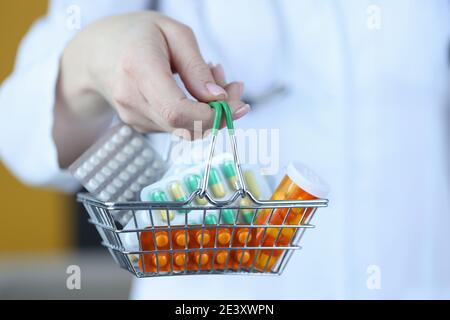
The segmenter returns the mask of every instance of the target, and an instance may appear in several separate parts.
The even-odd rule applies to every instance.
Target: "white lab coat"
[[[255,106],[250,114],[236,123],[239,128],[279,128],[280,140],[280,176],[288,160],[300,160],[312,166],[331,184],[330,207],[319,211],[314,221],[318,228],[307,232],[302,241],[303,249],[295,254],[282,277],[212,276],[197,276],[135,280],[131,298],[251,298],[450,298],[450,226],[448,136],[449,120],[444,98],[449,89],[447,54],[449,39],[450,6],[448,1],[324,1],[276,1],[284,22],[283,33],[288,45],[280,45],[280,29],[273,11],[273,1],[218,0],[205,2],[168,0],[161,3],[163,12],[193,27],[207,61],[223,62],[231,79],[245,81],[248,92],[257,93],[279,77],[289,84],[290,94]],[[34,26],[20,49],[16,70],[3,85],[0,94],[0,150],[3,161],[24,181],[36,184],[48,184],[70,189],[74,182],[57,167],[55,148],[51,136],[53,96],[59,56],[64,45],[75,33],[65,28],[67,4],[79,4],[82,11],[82,25],[109,14],[144,9],[148,1],[87,1],[53,1],[48,17]],[[373,27],[374,10],[380,13],[380,24]],[[286,64],[278,62],[288,59]]]

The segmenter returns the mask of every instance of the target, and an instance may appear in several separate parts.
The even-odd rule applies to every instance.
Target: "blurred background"
[[[0,199],[2,206],[2,230],[0,234],[0,299],[50,299],[54,298],[65,299],[127,298],[131,279],[130,275],[117,267],[108,252],[100,247],[100,242],[94,227],[87,224],[87,214],[76,202],[74,197],[46,190],[26,187],[16,180],[0,162]],[[0,0],[0,83],[12,72],[18,44],[33,22],[45,13],[47,8],[47,0]],[[66,289],[67,269],[71,265],[78,265],[81,269],[81,290],[70,290]]]

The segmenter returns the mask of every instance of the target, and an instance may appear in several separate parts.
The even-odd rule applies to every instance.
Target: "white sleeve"
[[[104,16],[145,9],[148,5],[148,0],[117,1],[113,0],[55,0],[50,2],[47,16],[36,22],[23,40],[19,48],[13,73],[5,81],[0,88],[0,156],[2,160],[17,177],[27,184],[55,187],[61,190],[70,191],[76,189],[78,185],[66,170],[62,170],[58,165],[56,148],[52,135],[55,88],[58,76],[60,56],[66,45],[77,32],[77,21],[80,21],[80,28]]]

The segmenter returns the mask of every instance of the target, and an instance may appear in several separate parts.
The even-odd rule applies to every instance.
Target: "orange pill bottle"
[[[292,162],[287,167],[285,175],[273,194],[270,200],[314,200],[324,198],[328,195],[329,187],[321,178],[305,165],[299,162]],[[292,225],[305,224],[309,222],[313,208],[293,208],[289,210],[288,208],[264,209],[256,220],[256,224],[267,225]],[[273,227],[266,230],[259,228],[256,233],[257,244],[261,243],[264,247],[275,246],[288,246],[296,232],[297,228],[281,228]],[[267,249],[259,251],[255,266],[259,270],[271,270],[284,250]]]

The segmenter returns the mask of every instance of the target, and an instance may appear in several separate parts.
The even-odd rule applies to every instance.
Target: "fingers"
[[[227,99],[228,97],[226,92],[220,85],[216,84],[214,77],[209,67],[205,62],[201,54],[194,34],[190,28],[184,25],[171,21],[168,23],[163,23],[161,26],[166,39],[171,59],[171,63],[174,69],[180,76],[191,95],[200,101],[205,102]]]
[[[241,82],[233,82],[229,84],[224,84],[226,83],[226,79],[224,71],[220,64],[216,65],[210,64],[210,67],[215,79],[216,83],[223,85],[228,95],[228,104],[232,112],[233,120],[238,120],[251,111],[251,107],[247,104],[241,101],[244,91],[244,84]],[[224,120],[221,125],[223,126],[225,125]]]

